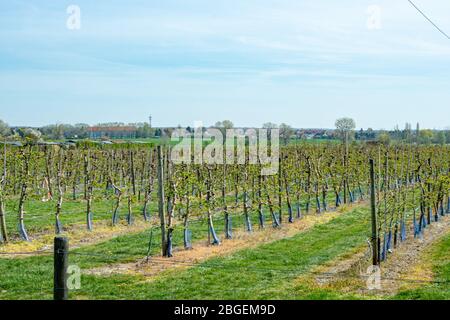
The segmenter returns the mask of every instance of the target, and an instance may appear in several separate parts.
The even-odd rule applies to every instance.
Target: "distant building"
[[[136,126],[96,126],[92,127],[89,127],[88,130],[90,138],[93,139],[109,138],[114,139],[129,139],[136,138],[137,133],[138,129]]]
[[[298,129],[295,134],[297,138],[310,140],[311,139],[329,139],[333,138],[333,134],[331,130],[323,129]]]

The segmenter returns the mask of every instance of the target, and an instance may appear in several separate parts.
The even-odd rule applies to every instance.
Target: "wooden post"
[[[68,243],[68,239],[63,237],[55,237],[54,242],[54,300],[60,301],[63,300],[68,300],[67,274],[68,260],[68,251],[69,247]]]
[[[349,202],[350,193],[349,184],[349,136],[349,132],[350,131],[346,130],[345,135],[345,148],[344,163],[345,167],[344,190],[344,204],[348,204]]]
[[[167,243],[165,227],[166,224],[165,219],[165,208],[164,181],[164,167],[163,160],[162,147],[158,145],[157,149],[158,157],[158,193],[159,213],[161,229],[161,235],[162,255],[167,257]]]
[[[7,167],[7,156],[6,139],[4,142],[3,150],[4,149],[3,163],[4,167],[3,170],[3,177],[4,181],[3,179],[2,183],[4,187],[6,185]]]
[[[136,181],[134,163],[134,153],[132,149],[130,144],[130,151],[129,149],[130,157],[130,166],[132,185],[133,195],[136,196]]]
[[[430,225],[432,221],[432,209],[430,201],[432,200],[428,200],[429,202],[426,209],[427,211],[426,216],[427,214],[427,224]],[[430,157],[427,162],[430,169],[430,173],[428,178],[431,179],[432,177],[432,161]],[[429,198],[432,190],[431,183],[427,181],[427,186],[428,196]]]
[[[281,153],[278,160],[279,162],[278,181],[278,197],[279,215],[279,222],[281,225],[283,221],[282,208],[282,173],[283,175],[282,166],[282,159],[283,155]]]
[[[372,226],[372,243],[373,265],[375,266],[379,264],[378,255],[378,246],[377,227],[376,204],[376,196],[375,183],[374,164],[374,160],[370,158],[370,175],[371,197],[371,204]]]
[[[209,223],[209,217],[207,221],[208,236],[207,241],[208,241],[207,245],[208,247],[211,246],[211,229]]]
[[[151,254],[152,243],[153,237],[153,228],[151,228],[150,233],[150,237],[148,247],[147,256],[147,260],[146,258],[147,263],[149,262]]]
[[[3,165],[4,165],[2,176],[0,179],[0,243],[4,242],[8,242],[8,236],[6,226],[6,216],[5,218],[6,211],[4,205],[4,198],[3,192],[5,188],[6,184],[7,167],[6,150],[6,140],[4,143],[4,161]]]

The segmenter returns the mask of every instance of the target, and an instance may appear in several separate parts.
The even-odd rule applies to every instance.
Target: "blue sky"
[[[296,127],[333,127],[335,119],[342,116],[355,117],[358,127],[390,128],[420,121],[423,127],[440,128],[450,127],[450,41],[438,32],[404,0],[321,0],[313,1],[291,0],[193,0],[137,1],[86,0],[58,1],[51,0],[29,1],[2,0],[0,4],[0,118],[13,125],[41,125],[49,123],[90,123],[115,121],[130,122],[145,121],[151,113],[156,126],[191,125],[198,119],[208,125],[222,119],[230,119],[238,125],[258,126],[265,122],[285,122]],[[446,0],[414,0],[443,29],[450,33],[450,2]],[[72,3],[81,8],[81,30],[70,30],[66,28],[67,8]],[[368,29],[369,5],[377,5],[381,10],[380,29]]]

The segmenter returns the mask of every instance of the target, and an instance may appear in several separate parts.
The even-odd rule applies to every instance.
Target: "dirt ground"
[[[402,289],[418,287],[433,280],[434,276],[430,266],[430,262],[423,258],[424,253],[430,248],[432,244],[442,238],[450,232],[450,216],[441,217],[440,222],[435,222],[426,228],[423,237],[415,239],[411,229],[406,241],[398,245],[388,257],[388,260],[381,265],[381,289],[369,290],[367,284],[369,277],[367,271],[371,264],[371,257],[370,248],[368,245],[359,249],[354,252],[342,257],[327,265],[319,267],[313,272],[315,285],[322,287],[338,290],[343,293],[355,293],[365,295],[372,295],[379,296],[394,295]],[[312,279],[299,279],[299,281],[309,281]]]
[[[291,224],[283,224],[281,228],[275,229],[268,227],[263,230],[256,230],[250,233],[242,230],[234,230],[232,240],[223,240],[220,246],[210,246],[204,240],[194,243],[192,250],[177,249],[174,253],[174,258],[151,257],[149,261],[145,259],[132,263],[111,265],[106,267],[99,268],[86,271],[85,273],[96,275],[125,274],[139,274],[150,278],[160,274],[161,272],[169,270],[176,270],[190,267],[196,264],[211,258],[228,255],[239,250],[255,247],[259,245],[294,236],[297,233],[306,231],[316,225],[326,223],[347,211],[348,209],[318,214],[307,215]],[[354,209],[359,205],[355,205],[350,208]]]

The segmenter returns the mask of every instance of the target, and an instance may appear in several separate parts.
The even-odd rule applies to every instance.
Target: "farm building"
[[[134,126],[94,126],[88,128],[89,135],[91,139],[109,138],[116,139],[136,138],[138,128]]]

